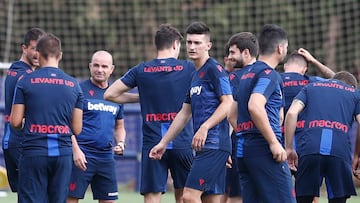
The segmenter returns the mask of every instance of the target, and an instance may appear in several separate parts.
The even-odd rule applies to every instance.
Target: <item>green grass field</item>
[[[119,203],[141,203],[143,202],[143,198],[140,194],[128,189],[120,188],[119,191],[119,199],[116,201]],[[16,195],[12,193],[8,192],[6,197],[0,197],[0,203],[16,203],[17,201]],[[162,203],[175,203],[174,199],[173,194],[174,193],[170,192],[165,194],[162,197]],[[84,200],[81,200],[78,202],[83,203],[94,203],[98,202],[94,200],[93,201],[91,192],[88,192]],[[349,199],[348,199],[347,203],[359,203],[360,201],[360,196],[359,196],[354,196]],[[322,198],[321,196],[319,203],[327,203],[326,194],[322,194]],[[358,194],[360,195],[360,188],[358,188]]]
[[[119,199],[116,201],[119,203],[142,203],[143,201],[143,196],[131,190],[122,188],[119,188]],[[5,197],[0,196],[0,203],[16,203],[17,199],[16,194],[9,192],[7,192]],[[174,199],[173,194],[174,193],[170,192],[163,195],[162,196],[162,203],[170,203],[175,202]],[[84,199],[79,201],[79,203],[97,203],[98,201],[93,200],[92,197],[91,191],[88,191]]]

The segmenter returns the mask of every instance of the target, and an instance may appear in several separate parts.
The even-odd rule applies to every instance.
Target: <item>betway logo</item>
[[[93,104],[90,102],[87,103],[88,109],[89,110],[94,110],[101,111],[110,112],[114,115],[116,114],[117,108],[111,105],[107,105],[103,103],[99,103]]]
[[[193,94],[200,95],[202,87],[203,86],[194,86],[196,87],[192,87],[190,91],[190,95],[192,96]]]

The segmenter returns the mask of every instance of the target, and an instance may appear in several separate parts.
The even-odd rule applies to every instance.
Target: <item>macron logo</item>
[[[192,96],[193,94],[200,95],[202,87],[203,86],[194,86],[196,87],[192,87],[190,91],[190,95]]]
[[[88,109],[89,110],[94,110],[101,111],[110,112],[114,115],[116,114],[117,108],[111,105],[107,105],[103,103],[99,103],[93,104],[90,102],[87,103]]]

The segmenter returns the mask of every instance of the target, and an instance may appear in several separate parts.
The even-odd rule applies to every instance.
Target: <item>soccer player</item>
[[[235,67],[236,63],[236,62],[231,60],[228,58],[229,52],[229,47],[228,42],[225,46],[224,54],[225,52],[225,54],[223,58],[224,63],[224,67],[225,71],[229,74],[237,69],[237,67]]]
[[[76,138],[79,148],[75,143],[74,148],[74,164],[72,170],[69,192],[67,203],[77,203],[79,199],[83,199],[87,189],[90,183],[93,195],[93,198],[99,200],[99,203],[114,203],[118,196],[116,172],[114,154],[122,154],[125,148],[125,141],[126,133],[124,125],[123,112],[123,107],[124,106],[103,100],[104,93],[109,86],[108,80],[114,70],[113,59],[112,55],[108,51],[101,50],[95,52],[92,56],[91,62],[89,63],[90,79],[84,81],[80,83],[84,96],[83,123],[82,132]],[[113,144],[114,138],[116,145]]]
[[[303,87],[312,82],[319,81],[324,81],[325,79],[321,77],[315,76],[310,76],[306,74],[308,67],[307,63],[309,62],[315,65],[317,69],[325,78],[329,78],[333,77],[335,73],[331,69],[324,65],[311,55],[308,51],[303,48],[299,48],[299,49],[292,53],[288,58],[284,66],[284,73],[280,73],[283,81],[283,86],[285,98],[285,103],[284,114],[285,116],[294,98]],[[300,115],[299,121],[299,125],[297,129],[295,134],[302,134],[301,133],[303,120]],[[296,173],[296,168],[290,167],[292,173]],[[319,202],[316,196],[313,203]],[[294,140],[300,139],[300,135],[296,136]],[[294,141],[294,147],[296,148],[296,141]]]
[[[258,42],[256,37],[253,33],[247,32],[241,32],[236,34],[235,34],[229,39],[228,44],[228,60],[234,62],[235,71],[230,73],[229,78],[230,82],[233,92],[237,90],[233,89],[237,87],[238,78],[243,72],[243,67],[253,64],[256,60],[258,53]],[[240,181],[240,177],[237,166],[236,155],[237,146],[236,143],[236,133],[234,130],[231,135],[232,143],[232,167],[227,169],[227,187],[226,187],[228,199],[227,202],[230,203],[237,203],[242,202],[241,186]],[[232,111],[229,115],[229,120],[237,120],[237,111]]]
[[[321,183],[325,179],[329,202],[334,203],[345,203],[347,198],[356,194],[352,177],[351,156],[351,149],[349,131],[355,116],[358,123],[360,123],[360,92],[356,89],[357,85],[356,79],[351,73],[344,71],[336,73],[332,80],[311,83],[301,90],[292,103],[285,118],[285,130],[286,148],[289,164],[298,168],[295,178],[295,182],[296,198],[298,203],[311,203],[314,197],[318,197]],[[298,116],[300,112],[303,112],[304,121],[304,128],[302,132],[301,139],[297,140],[296,153],[292,144]]]
[[[274,24],[268,24],[263,26],[258,37],[259,49],[259,54],[258,61],[242,69],[243,73],[239,75],[237,87],[234,87],[234,101],[231,108],[231,113],[237,112],[236,116],[230,115],[230,121],[237,134],[237,161],[241,179],[243,202],[295,202],[293,191],[292,181],[289,168],[286,159],[286,153],[282,145],[283,139],[281,128],[281,118],[283,102],[282,83],[279,75],[274,69],[285,57],[287,52],[288,42],[286,32],[280,27]]]
[[[166,152],[162,160],[153,160],[148,157],[151,148],[157,144],[165,134],[180,109],[190,86],[191,76],[195,69],[194,65],[191,61],[177,60],[180,52],[181,41],[183,37],[177,29],[167,24],[160,25],[155,35],[155,44],[157,51],[157,57],[151,61],[140,63],[132,68],[121,78],[113,83],[106,91],[104,95],[105,99],[115,102],[120,103],[136,102],[140,101],[141,111],[143,122],[143,136],[140,192],[144,197],[144,203],[157,203],[161,201],[161,194],[165,192],[168,178],[168,170],[170,170],[175,190],[175,198],[177,203],[183,202],[182,197],[183,190],[193,159],[193,152],[191,147],[192,129],[190,122],[185,122],[186,127],[180,133],[178,137],[166,146]],[[134,87],[138,88],[139,94],[129,93],[128,91]]]
[[[61,43],[59,39],[52,34],[45,34],[38,41],[36,47],[40,68],[36,71],[21,78],[18,82],[16,87],[12,109],[10,117],[10,122],[13,127],[19,129],[24,129],[24,139],[22,145],[23,149],[21,158],[19,164],[19,175],[18,198],[19,203],[37,203],[41,202],[62,203],[66,201],[70,181],[72,162],[72,146],[71,137],[80,133],[82,126],[82,118],[83,96],[78,82],[58,68],[59,62],[62,58]]]
[[[180,111],[176,116],[173,122],[165,135],[157,145],[153,147],[148,156],[153,159],[161,159],[164,155],[167,144],[176,137],[181,130],[192,116],[194,131],[195,133],[192,140],[192,147],[196,152],[195,158],[185,185],[183,197],[185,203],[195,202],[200,203],[202,194],[206,195],[202,198],[206,202],[219,202],[222,194],[225,192],[225,174],[226,164],[231,152],[231,143],[229,133],[229,126],[226,118],[232,101],[231,90],[227,74],[221,65],[214,59],[209,56],[209,51],[212,45],[210,38],[210,30],[208,26],[201,22],[193,22],[186,28],[186,45],[188,57],[195,62],[196,71],[193,75],[191,83],[191,87],[187,94],[187,97]]]
[[[323,81],[325,79],[317,76],[310,76],[306,74],[308,67],[307,62],[314,64],[318,71],[326,78],[332,78],[335,74],[331,69],[321,63],[312,56],[308,51],[303,48],[299,48],[299,49],[292,53],[288,58],[284,66],[284,73],[280,73],[283,81],[283,85],[285,98],[285,110],[284,108],[285,115],[292,102],[293,98],[299,93],[302,88],[311,82],[319,81]]]
[[[18,80],[22,75],[27,74],[35,70],[35,68],[39,66],[38,55],[35,50],[37,39],[44,34],[44,31],[38,28],[31,28],[25,33],[23,44],[21,45],[22,51],[21,58],[17,61],[13,62],[9,69],[8,69],[5,81],[5,117],[4,134],[2,142],[2,146],[4,154],[4,159],[6,167],[8,181],[12,192],[17,192],[18,184],[18,165],[21,153],[21,144],[24,137],[22,130],[17,130],[11,127],[10,122],[10,115],[15,87]]]

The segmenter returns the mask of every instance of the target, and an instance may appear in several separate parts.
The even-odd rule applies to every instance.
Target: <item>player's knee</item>
[[[298,196],[300,197],[296,197],[297,203],[312,203],[314,198],[314,196]]]
[[[193,202],[194,198],[195,198],[194,195],[189,192],[184,191],[183,193],[183,197],[182,195],[183,200],[185,203],[188,202]]]
[[[346,203],[346,201],[348,197],[341,197],[343,198],[339,198],[329,199],[329,203]]]

